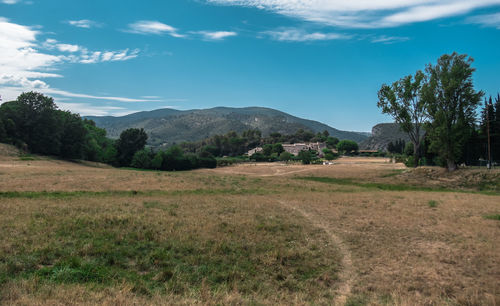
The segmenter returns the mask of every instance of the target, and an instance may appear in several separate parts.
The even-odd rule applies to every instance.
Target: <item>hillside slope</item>
[[[387,145],[391,142],[394,142],[400,139],[407,141],[405,142],[410,142],[408,135],[401,130],[398,124],[394,123],[383,123],[375,125],[372,129],[372,136],[360,143],[360,149],[375,150],[384,151],[387,149]]]
[[[326,130],[333,136],[342,139],[347,139],[360,142],[368,138],[361,133],[338,130],[320,122],[299,118],[277,110],[259,107],[236,108],[222,107],[209,109],[180,111],[171,109],[162,109],[136,113],[121,117],[97,117],[91,116],[86,118],[94,120],[99,127],[106,129],[110,137],[117,138],[122,131],[128,128],[144,128],[149,136],[149,144],[155,146],[166,144],[179,143],[185,141],[198,141],[217,134],[223,134],[233,131],[240,133],[249,129],[259,129],[265,136],[275,132],[286,134],[293,134],[299,129],[309,130],[316,133]]]

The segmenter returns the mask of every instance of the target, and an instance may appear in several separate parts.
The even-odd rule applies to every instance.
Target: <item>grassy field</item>
[[[88,163],[74,163],[35,157],[28,159],[5,153],[0,162],[0,304],[32,305],[37,304],[65,305],[74,304],[235,304],[442,305],[495,305],[500,303],[500,173],[480,170],[462,170],[452,175],[435,168],[410,170],[382,159],[345,158],[330,166],[310,166],[277,164],[248,164],[209,170],[186,172],[168,172],[124,170]]]

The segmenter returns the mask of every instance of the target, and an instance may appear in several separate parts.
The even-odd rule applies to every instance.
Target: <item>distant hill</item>
[[[274,109],[258,107],[237,108],[221,107],[208,109],[180,111],[172,109],[162,109],[140,112],[120,117],[104,116],[106,117],[88,116],[87,118],[95,121],[98,126],[107,130],[109,137],[118,138],[121,132],[128,128],[144,128],[149,136],[149,144],[155,146],[165,144],[180,143],[186,141],[198,141],[217,134],[223,134],[233,131],[240,133],[249,129],[258,129],[266,136],[274,132],[285,134],[292,134],[300,129],[309,130],[315,133],[327,130],[331,136],[341,139],[347,139],[361,142],[368,138],[364,133],[352,132],[338,130],[320,122],[299,118]]]
[[[360,149],[375,150],[384,151],[387,149],[387,145],[391,142],[394,142],[400,139],[404,140],[408,143],[410,140],[407,134],[401,131],[399,124],[393,123],[383,123],[375,125],[372,129],[372,136],[368,138],[360,143]]]

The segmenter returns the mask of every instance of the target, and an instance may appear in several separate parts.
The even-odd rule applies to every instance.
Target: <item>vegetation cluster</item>
[[[413,75],[409,75],[395,82],[391,85],[383,84],[378,93],[379,100],[378,104],[383,113],[391,115],[400,126],[403,131],[407,133],[411,142],[406,144],[400,141],[388,145],[389,152],[406,156],[407,165],[417,166],[426,164],[443,166],[452,171],[457,169],[457,165],[462,163],[473,164],[482,159],[487,159],[490,166],[492,159],[499,157],[500,149],[500,95],[493,105],[491,97],[486,101],[479,125],[477,113],[484,92],[474,90],[472,74],[475,70],[472,66],[473,59],[464,54],[453,53],[444,55],[439,58],[436,65],[429,64],[424,71],[419,70]],[[491,155],[492,147],[495,154]]]
[[[13,144],[27,152],[53,156],[65,159],[80,159],[110,164],[114,166],[164,170],[187,170],[203,167],[212,168],[216,166],[216,161],[213,155],[206,151],[202,151],[198,154],[185,154],[180,147],[172,147],[165,151],[154,152],[145,148],[148,137],[144,130],[132,128],[122,132],[118,140],[114,140],[106,137],[106,130],[97,127],[93,121],[82,118],[77,114],[58,109],[53,99],[37,92],[28,92],[20,95],[17,100],[5,103],[0,106],[0,142]]]

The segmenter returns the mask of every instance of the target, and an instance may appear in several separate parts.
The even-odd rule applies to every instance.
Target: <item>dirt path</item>
[[[263,177],[278,176],[282,176],[286,175],[291,174],[308,171],[311,171],[311,169],[305,168],[307,169],[303,169],[288,171],[283,171],[279,169],[277,169],[275,173],[271,174],[267,174],[259,175]]]
[[[298,212],[312,223],[312,225],[325,231],[332,241],[336,244],[340,251],[342,258],[341,265],[342,269],[339,275],[340,286],[337,291],[338,294],[335,298],[334,305],[343,305],[346,303],[347,299],[351,293],[352,288],[355,278],[355,274],[350,251],[342,239],[335,234],[326,223],[322,222],[320,217],[304,210],[300,206],[292,202],[278,201],[283,205]]]
[[[254,169],[252,166],[247,166],[247,168],[243,168],[251,171],[237,171],[238,166],[234,166],[232,167],[220,168],[213,171],[215,172],[233,175],[245,175],[259,177],[265,177],[284,176],[297,173],[309,171],[313,171],[315,169],[309,167],[298,169],[294,167],[290,169],[279,167],[269,167],[263,169],[266,173],[250,172],[253,170],[262,171],[263,168],[256,168],[260,166],[256,166]]]

